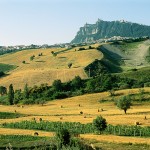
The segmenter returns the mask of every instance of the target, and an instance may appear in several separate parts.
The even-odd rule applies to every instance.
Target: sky
[[[147,25],[150,25],[150,0],[0,0],[0,46],[26,45],[35,44],[39,45],[44,44],[49,44],[63,43],[70,42],[75,36],[80,27],[84,26],[85,22],[92,24],[94,24],[99,18],[106,21],[123,20],[129,21]]]

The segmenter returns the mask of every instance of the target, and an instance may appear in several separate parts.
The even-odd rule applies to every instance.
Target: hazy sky
[[[0,0],[0,45],[18,45],[23,44],[27,45],[32,44],[51,44],[58,43],[69,42],[73,39],[80,27],[86,23],[95,23],[98,18],[108,21],[115,20],[120,20],[122,19],[143,24],[150,25],[150,0]]]

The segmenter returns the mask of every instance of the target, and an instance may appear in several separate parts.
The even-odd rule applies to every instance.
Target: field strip
[[[101,135],[85,134],[80,134],[80,138],[83,138],[89,140],[93,140],[106,142],[121,143],[127,143],[142,144],[146,144],[150,145],[150,138],[147,138],[133,137],[118,136],[112,135]],[[46,132],[37,130],[33,130],[17,129],[1,128],[0,129],[0,135],[34,135],[34,132],[38,132],[39,136],[44,137],[42,136],[51,137],[55,135],[54,132]]]
[[[0,135],[34,135],[34,132],[38,132],[39,135],[38,136],[44,137],[42,136],[50,137],[54,136],[54,133],[52,132],[47,132],[36,130],[32,130],[18,129],[3,128],[0,128]]]
[[[106,142],[121,143],[131,143],[138,144],[136,143],[141,144],[149,144],[150,146],[150,138],[147,138],[133,137],[117,136],[113,135],[101,135],[85,134],[81,134],[80,137],[86,139],[91,140],[93,139],[101,142],[102,141]]]

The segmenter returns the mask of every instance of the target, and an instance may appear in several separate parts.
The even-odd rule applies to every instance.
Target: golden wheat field
[[[84,66],[85,67],[91,63],[96,59],[100,59],[103,57],[102,53],[95,49],[82,51],[78,51],[79,48],[75,48],[66,51],[64,48],[52,48],[50,49],[46,49],[26,50],[22,51],[11,54],[8,54],[0,56],[0,63],[13,65],[18,66],[17,68],[13,70],[8,73],[9,75],[0,79],[0,84],[7,87],[12,83],[15,89],[22,89],[26,83],[30,86],[32,87],[35,85],[39,85],[43,83],[48,83],[50,86],[54,80],[59,79],[63,82],[65,82],[73,79],[74,77],[79,75],[82,79],[87,78],[87,76],[84,70]],[[57,53],[57,55],[55,58],[51,53],[52,51]],[[73,64],[71,68],[69,70],[68,66],[68,62]],[[30,61],[30,57],[34,55],[35,56],[34,60]],[[38,56],[41,52],[44,56]],[[23,61],[27,62],[24,64],[21,62]],[[99,45],[95,45],[93,46],[97,46]]]
[[[124,112],[116,107],[113,102],[102,103],[98,102],[111,96],[110,95],[109,92],[104,92],[102,93],[90,94],[86,94],[86,95],[69,98],[61,100],[56,100],[48,102],[43,106],[39,105],[24,105],[24,107],[18,106],[4,106],[0,105],[0,111],[3,112],[13,112],[18,111],[16,112],[23,114],[27,114],[25,115],[27,116],[14,119],[2,119],[0,120],[0,124],[7,122],[19,122],[25,120],[33,120],[35,117],[38,121],[40,117],[41,118],[43,119],[41,120],[52,121],[75,122],[88,123],[92,122],[98,115],[102,115],[106,119],[109,124],[118,125],[118,124],[123,125],[135,125],[136,121],[140,122],[141,126],[150,126],[150,107],[148,103],[144,103],[140,105],[133,105],[127,112],[127,114],[124,114]],[[123,137],[111,135],[99,135],[87,134],[85,135],[81,135],[82,138],[89,139],[94,139],[98,141],[103,141],[123,143],[130,143],[128,142],[137,143],[145,143],[150,144],[150,140],[149,138],[127,137]],[[0,133],[3,134],[9,134],[7,133],[16,134],[27,134],[32,135],[34,131],[35,130],[26,130],[6,129],[0,128]],[[124,90],[116,91],[116,94],[121,95],[125,95],[133,93],[138,93],[140,89],[131,89],[129,90]],[[52,136],[53,134],[54,133],[44,132],[40,131],[40,136]],[[148,92],[150,92],[150,88],[145,88],[144,90]],[[98,108],[100,111],[102,107],[103,111],[98,112]],[[144,120],[144,119],[145,114],[147,118],[147,120]],[[80,114],[80,111],[84,112],[82,113],[84,114]]]
[[[80,122],[84,124],[92,122],[97,116],[101,115],[106,119],[108,124],[117,125],[135,125],[135,122],[140,122],[141,126],[150,126],[150,107],[148,103],[144,103],[140,105],[134,105],[128,110],[126,115],[122,110],[118,109],[111,100],[109,91],[104,93],[88,94],[69,98],[61,100],[54,100],[46,103],[44,106],[40,105],[24,105],[23,107],[18,105],[8,106],[4,106],[0,105],[0,112],[17,112],[26,116],[13,119],[0,119],[0,124],[12,122],[19,122],[25,120],[31,121],[34,117],[37,121],[41,118],[45,121],[51,121],[74,122]],[[7,87],[12,83],[15,89],[23,88],[26,83],[30,86],[39,85],[43,83],[47,83],[50,85],[54,80],[59,79],[63,82],[69,81],[78,75],[84,79],[88,77],[84,71],[84,67],[91,63],[96,59],[103,59],[103,54],[95,49],[83,51],[77,51],[78,48],[74,48],[68,51],[62,48],[58,49],[54,49],[48,49],[26,50],[18,52],[11,54],[7,54],[0,57],[0,63],[9,64],[18,66],[17,68],[9,72],[9,75],[5,77],[0,79],[0,85],[3,85]],[[107,135],[81,134],[80,137],[89,140],[105,141],[109,142],[120,143],[130,143],[150,144],[150,140],[148,138],[128,137],[123,137],[111,135]],[[4,128],[0,128],[0,134],[9,135],[32,135],[37,130],[14,129]],[[139,92],[139,89],[131,89],[129,90],[122,90],[114,92],[119,96],[130,94]],[[50,132],[38,131],[39,136],[53,137],[55,133]],[[52,51],[56,52],[58,56],[54,57],[51,53]],[[30,61],[30,57],[35,54],[35,59],[32,61]],[[99,102],[106,99],[111,101],[104,103]],[[69,70],[68,63],[73,63],[72,67]],[[150,93],[150,88],[146,88],[144,90]],[[43,56],[38,56],[39,53],[43,53]],[[26,61],[26,64],[23,64],[22,61]],[[147,120],[143,120],[146,115]],[[94,45],[94,47],[98,47],[98,45]],[[82,110],[83,114],[79,114]],[[89,47],[85,47],[86,49]]]
[[[138,144],[136,143],[143,144],[150,144],[150,139],[148,138],[141,138],[135,137],[137,138],[133,137],[124,137],[112,135],[97,135],[89,134],[83,135],[84,134],[80,135],[81,137],[89,140],[106,141],[104,142],[108,141],[106,142],[122,143],[131,143]]]
[[[31,130],[17,129],[12,129],[6,128],[8,129],[2,128],[0,128],[0,134],[3,135],[33,135],[34,137],[34,132],[37,132],[35,130]],[[38,131],[39,136],[43,136],[50,137],[54,136],[55,133],[50,132]]]

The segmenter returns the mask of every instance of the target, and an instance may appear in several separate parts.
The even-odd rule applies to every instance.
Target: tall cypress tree
[[[12,104],[13,106],[14,95],[14,91],[13,86],[14,85],[10,84],[8,94],[8,100],[11,106]]]
[[[29,91],[27,83],[24,88],[24,98],[27,99],[29,98]]]

